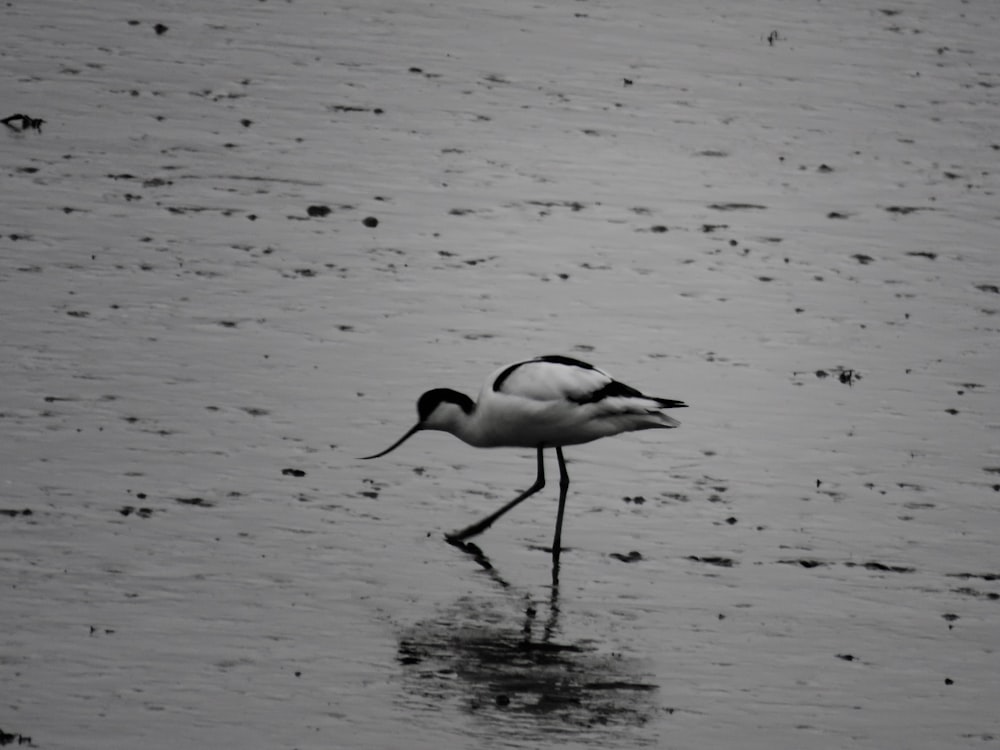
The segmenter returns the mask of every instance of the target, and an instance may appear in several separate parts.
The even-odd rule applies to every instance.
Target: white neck
[[[469,445],[477,447],[483,447],[491,444],[488,438],[483,432],[481,422],[478,418],[478,410],[468,414],[457,404],[447,403],[441,403],[432,413],[424,423],[424,428],[430,430],[437,430],[450,433]]]

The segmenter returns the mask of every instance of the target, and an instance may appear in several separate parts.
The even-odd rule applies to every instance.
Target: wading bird
[[[475,403],[466,395],[447,388],[437,388],[424,393],[417,402],[418,423],[386,450],[363,459],[374,459],[388,454],[418,431],[433,430],[448,432],[474,447],[514,447],[535,448],[537,452],[537,476],[533,485],[494,513],[462,530],[445,535],[448,541],[461,546],[464,541],[485,531],[499,518],[545,486],[543,450],[554,447],[560,471],[560,493],[552,555],[557,561],[560,553],[562,523],[569,480],[562,450],[564,446],[580,444],[630,431],[677,427],[681,424],[662,410],[687,406],[682,401],[649,396],[612,378],[608,373],[579,360],[561,355],[547,355],[504,366],[488,377]]]

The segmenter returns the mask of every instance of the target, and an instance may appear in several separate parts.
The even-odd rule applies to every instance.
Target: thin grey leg
[[[561,548],[561,534],[567,493],[569,485],[569,479],[561,447],[555,447],[560,473],[560,493],[555,533],[552,549],[552,554],[554,562],[558,563],[558,560]]]
[[[543,455],[543,446],[538,446],[537,451],[537,476],[535,482],[531,487],[494,513],[462,530],[445,535],[448,542],[460,542],[484,532],[498,519],[526,499],[540,490],[545,486]],[[557,453],[560,461],[560,470],[565,478],[565,470],[562,464],[561,453]]]

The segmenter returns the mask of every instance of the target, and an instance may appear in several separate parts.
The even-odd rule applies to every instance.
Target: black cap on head
[[[392,451],[418,431],[425,429],[425,422],[441,403],[451,403],[457,405],[467,414],[471,414],[475,407],[474,403],[468,396],[453,390],[445,388],[439,388],[425,392],[418,400],[417,407],[419,422],[405,434],[398,441],[382,452],[361,458],[366,459],[371,459],[380,457]]]
[[[471,414],[475,406],[474,402],[466,395],[448,388],[437,388],[428,391],[421,395],[417,404],[418,417],[421,423],[427,420],[431,413],[442,403],[452,403],[458,405],[464,413]]]

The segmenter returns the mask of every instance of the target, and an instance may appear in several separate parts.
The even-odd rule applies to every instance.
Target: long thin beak
[[[363,460],[374,459],[385,455],[396,449],[398,447],[415,433],[423,429],[423,425],[419,422],[405,434],[396,442],[388,448],[383,451],[373,455],[364,457],[359,457]]]

